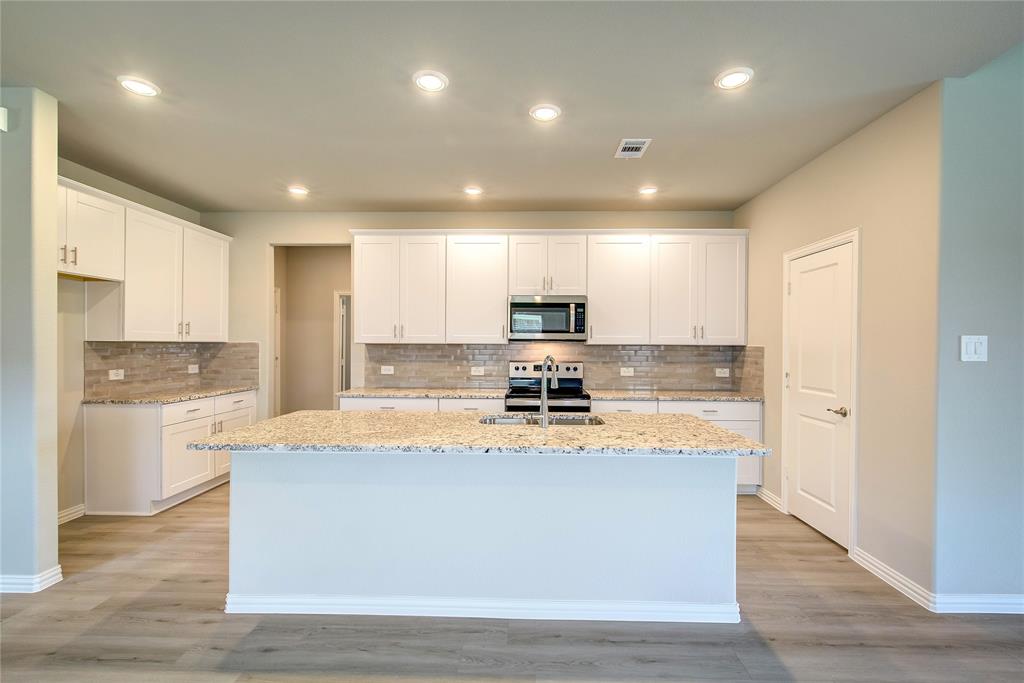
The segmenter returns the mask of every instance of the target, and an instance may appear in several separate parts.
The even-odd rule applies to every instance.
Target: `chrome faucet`
[[[548,354],[542,362],[542,377],[540,406],[541,420],[541,427],[546,429],[549,424],[548,387],[548,372],[550,367],[552,374],[550,381],[552,390],[559,388],[557,376],[557,365],[553,356]]]

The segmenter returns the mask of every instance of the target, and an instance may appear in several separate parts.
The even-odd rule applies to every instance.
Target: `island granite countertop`
[[[389,412],[377,411],[299,411],[189,443],[190,450],[228,450],[232,452],[341,452],[372,453],[521,454],[619,456],[705,457],[768,456],[771,451],[766,446],[693,416],[675,414],[603,415],[606,424],[595,426],[551,426],[546,430],[530,425],[482,425],[479,415],[460,413]]]
[[[668,401],[716,401],[763,402],[763,395],[749,392],[704,390],[647,390],[625,389],[587,389],[593,400]],[[355,388],[336,393],[336,396],[350,398],[417,398],[440,399],[500,399],[505,397],[505,389],[471,388]]]
[[[258,385],[239,385],[235,386],[226,386],[190,388],[157,391],[133,395],[83,399],[82,404],[104,404],[123,405],[146,404],[170,404],[256,390],[259,389]]]

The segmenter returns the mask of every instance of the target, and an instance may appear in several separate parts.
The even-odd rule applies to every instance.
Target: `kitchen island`
[[[447,413],[301,411],[189,444],[194,450],[229,450],[233,454],[227,612],[415,615],[547,619],[732,622],[740,620],[735,591],[736,457],[769,455],[767,447],[689,415],[604,415],[604,424],[587,426],[482,424],[478,414]]]

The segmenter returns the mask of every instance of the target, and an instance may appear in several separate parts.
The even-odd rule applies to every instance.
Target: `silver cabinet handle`
[[[216,434],[216,423],[210,423],[208,431],[210,436]]]
[[[634,412],[630,409],[617,409],[617,412],[624,413],[631,413]]]
[[[404,323],[400,324],[399,333],[399,337],[400,339],[404,339]]]
[[[177,328],[177,330],[179,337],[183,334],[183,322],[179,321]]]
[[[696,339],[697,337],[697,327],[695,324],[693,327],[693,338]]]
[[[190,336],[190,321],[189,321],[185,323],[185,334],[186,336]]]
[[[593,325],[590,325],[589,328],[589,337],[587,338],[592,339],[593,337]]]
[[[396,340],[398,337],[398,326],[396,322],[393,326],[393,336]]]
[[[502,324],[501,329],[501,338],[504,339],[506,338],[506,328],[505,324]]]
[[[396,409],[395,406],[380,406],[380,409],[383,410],[394,410]]]
[[[554,287],[553,280],[553,275],[549,277],[549,291],[553,291]]]
[[[235,403],[235,404],[244,402],[245,399],[236,399],[232,402]]]
[[[77,245],[71,249],[72,261],[71,260],[72,265],[78,265],[78,250],[79,252]]]
[[[479,409],[475,407],[464,407],[463,410],[466,411],[478,411]]]
[[[713,414],[717,414],[719,411],[716,409],[702,409],[703,414],[704,413]]]
[[[68,263],[68,249],[66,243],[60,247],[61,255],[60,262],[66,264]]]
[[[193,409],[188,409],[187,408],[186,413],[190,413],[199,411],[202,409],[200,408],[191,408]]]
[[[700,328],[700,335],[702,339],[705,337],[704,325],[701,325]]]
[[[222,420],[217,422],[217,430],[219,433],[224,431],[223,430],[223,422]]]
[[[849,416],[849,410],[845,407],[840,407],[839,409],[835,409],[827,408],[827,411],[838,415],[845,418]]]

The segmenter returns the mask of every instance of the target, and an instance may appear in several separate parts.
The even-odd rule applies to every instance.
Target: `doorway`
[[[855,533],[856,373],[858,290],[858,233],[853,231],[784,254],[784,298],[783,351],[784,367],[782,452],[784,509],[846,548],[851,547]]]

